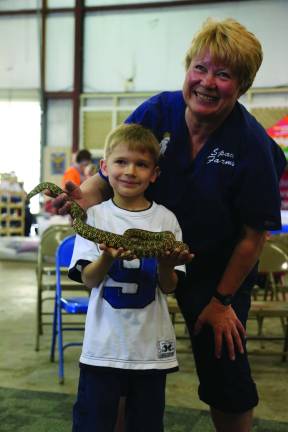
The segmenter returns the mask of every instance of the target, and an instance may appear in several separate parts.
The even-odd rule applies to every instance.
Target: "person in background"
[[[85,149],[81,149],[77,154],[75,160],[75,164],[74,164],[65,171],[62,178],[62,187],[65,191],[66,189],[66,182],[71,181],[75,184],[79,186],[87,177],[85,175],[85,170],[87,166],[91,164],[92,160],[92,157],[91,152]]]
[[[191,258],[188,250],[181,251],[177,249],[167,250],[158,259],[150,257],[138,259],[129,252],[120,247],[115,248],[102,244],[98,245],[77,235],[69,272],[70,277],[85,284],[91,291],[89,302],[82,353],[80,359],[80,372],[78,396],[74,407],[73,424],[73,432],[113,432],[116,422],[119,402],[122,395],[126,394],[126,432],[163,432],[163,420],[165,401],[165,385],[167,373],[177,370],[176,345],[174,330],[170,318],[165,295],[175,290],[178,280],[185,271],[184,266],[178,264]],[[120,125],[108,135],[105,148],[105,156],[101,163],[102,172],[109,176],[109,182],[113,190],[113,198],[89,209],[87,216],[87,224],[105,231],[122,234],[129,228],[172,232],[179,241],[182,237],[181,230],[174,214],[166,208],[147,199],[143,194],[150,183],[154,183],[158,175],[157,161],[159,154],[159,144],[151,132],[139,125]]]
[[[221,20],[208,19],[193,39],[185,57],[186,73],[182,91],[163,92],[146,101],[132,113],[127,122],[139,123],[153,131],[160,143],[160,176],[148,191],[150,198],[174,211],[182,230],[184,240],[196,256],[187,266],[186,279],[176,291],[177,299],[190,333],[195,361],[200,383],[198,392],[200,399],[209,405],[216,432],[250,432],[252,427],[253,408],[259,403],[256,386],[252,378],[246,350],[245,338],[245,328],[250,305],[251,292],[257,273],[257,262],[265,240],[267,231],[281,229],[279,181],[286,164],[285,156],[279,146],[269,137],[264,129],[238,100],[250,87],[262,62],[262,49],[259,40],[241,24],[232,18]],[[55,201],[60,213],[67,212],[70,197],[74,198],[85,208],[106,199],[109,194],[109,185],[103,173],[99,172],[81,185],[80,189],[70,185],[69,194],[60,196]]]

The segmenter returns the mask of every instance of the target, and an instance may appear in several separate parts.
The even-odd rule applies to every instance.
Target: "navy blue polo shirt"
[[[193,277],[203,277],[203,272],[209,272],[209,278],[215,279],[215,283],[220,279],[245,224],[257,230],[277,230],[281,228],[280,199],[278,182],[286,164],[286,159],[280,147],[269,137],[264,129],[248,111],[238,102],[226,120],[211,136],[194,160],[192,160],[188,129],[185,120],[185,104],[182,92],[164,92],[147,100],[128,117],[126,123],[139,123],[153,131],[160,143],[161,153],[159,164],[161,172],[160,176],[148,191],[148,197],[168,207],[177,217],[183,232],[183,239],[196,255],[189,268],[189,273],[193,272]]]

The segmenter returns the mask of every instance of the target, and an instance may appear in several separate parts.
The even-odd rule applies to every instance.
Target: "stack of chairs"
[[[263,284],[261,288],[256,287],[253,297],[249,314],[249,318],[257,320],[258,330],[256,336],[248,335],[249,339],[256,339],[261,341],[270,340],[278,340],[283,341],[282,356],[282,360],[286,362],[288,351],[288,315],[287,286],[286,279],[288,275],[288,235],[275,235],[270,238],[265,244],[259,259],[259,273],[262,277]],[[263,324],[265,318],[274,318],[279,319],[280,327],[278,335],[265,334]],[[262,293],[262,298],[260,299],[260,293]]]

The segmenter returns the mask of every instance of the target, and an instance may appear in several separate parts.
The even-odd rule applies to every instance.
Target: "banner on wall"
[[[277,123],[271,127],[267,129],[268,134],[278,143],[284,152],[288,161],[288,114],[281,119]],[[280,186],[281,202],[281,210],[288,210],[288,172],[286,169],[281,178],[279,186]]]

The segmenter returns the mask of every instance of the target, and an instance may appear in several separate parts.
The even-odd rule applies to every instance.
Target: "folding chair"
[[[55,347],[57,338],[58,336],[58,353],[59,357],[58,368],[58,376],[60,385],[64,383],[64,349],[70,346],[81,346],[83,342],[69,342],[64,345],[63,338],[63,331],[75,331],[84,330],[84,324],[76,327],[71,325],[67,326],[63,325],[62,315],[62,311],[64,311],[68,314],[85,314],[87,313],[89,297],[69,297],[67,298],[62,296],[62,284],[63,270],[69,266],[71,260],[75,238],[75,234],[64,239],[60,244],[56,252],[56,289],[53,326],[50,358],[52,362],[55,360]]]
[[[49,227],[44,231],[40,239],[38,251],[36,272],[37,280],[36,318],[36,331],[35,350],[38,351],[40,347],[40,337],[43,333],[43,326],[52,325],[53,312],[47,309],[44,311],[44,304],[48,301],[54,301],[56,285],[56,278],[55,255],[57,247],[64,238],[73,233],[72,227],[68,225],[58,224]],[[72,282],[67,281],[67,288],[72,287]],[[52,318],[45,321],[44,316]]]

